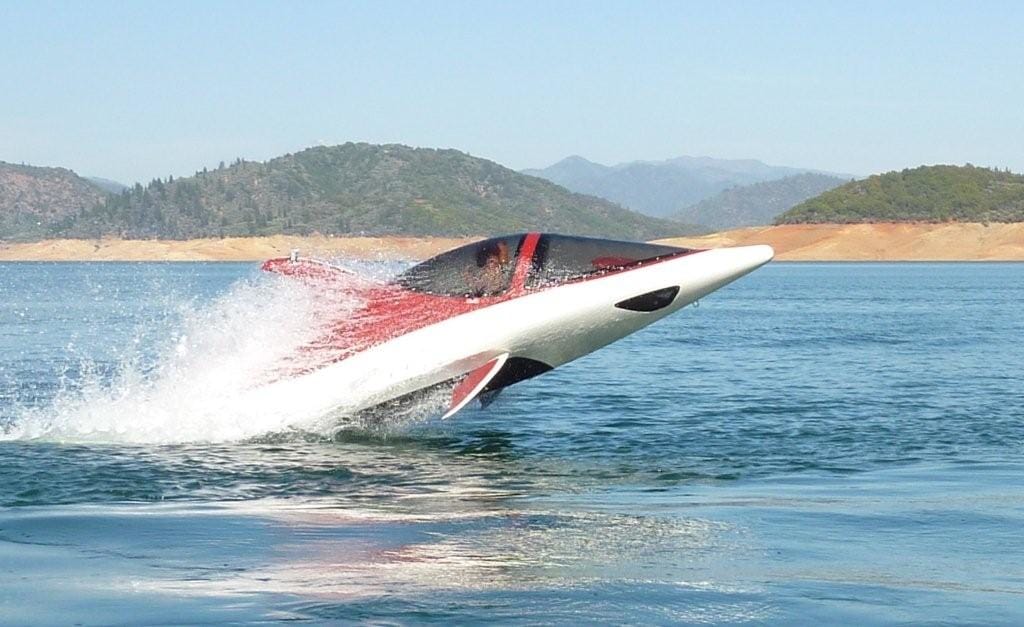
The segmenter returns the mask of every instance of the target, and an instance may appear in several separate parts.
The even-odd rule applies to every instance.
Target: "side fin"
[[[367,283],[366,279],[362,278],[353,271],[318,260],[290,258],[272,258],[261,265],[263,271],[289,277],[312,286],[322,286],[326,284],[353,283],[358,284]]]
[[[448,418],[463,408],[478,395],[502,368],[509,357],[509,353],[502,353],[493,359],[466,374],[460,383],[454,388],[448,409],[441,419]]]
[[[311,259],[300,259],[293,255],[292,257],[276,258],[265,261],[260,268],[264,271],[288,276],[318,278],[324,278],[341,275],[352,275],[351,271],[322,261]]]

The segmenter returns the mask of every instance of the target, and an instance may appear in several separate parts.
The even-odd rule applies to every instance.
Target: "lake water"
[[[214,623],[248,621],[459,622],[728,624],[1022,624],[1024,608],[1024,264],[771,264],[705,300],[595,354],[512,388],[487,410],[471,409],[443,422],[425,412],[372,427],[351,425],[316,434],[288,430],[245,438],[244,382],[231,377],[294,340],[301,304],[278,279],[260,277],[255,264],[87,264],[5,263],[0,273],[0,624]]]

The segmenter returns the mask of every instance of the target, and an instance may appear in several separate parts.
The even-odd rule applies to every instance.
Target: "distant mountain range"
[[[89,176],[83,177],[96,186],[110,193],[119,193],[130,187],[117,181],[115,181],[99,177]]]
[[[665,217],[677,214],[684,209],[732,187],[779,179],[798,174],[813,172],[848,179],[852,177],[802,168],[774,166],[755,160],[729,160],[706,157],[680,157],[663,161],[637,161],[608,166],[593,162],[579,156],[572,156],[544,169],[526,169],[523,173],[547,179],[575,192],[594,195],[606,199],[647,215]]]
[[[730,188],[685,209],[672,217],[677,220],[717,231],[741,227],[771,224],[779,215],[802,202],[844,184],[850,180],[816,173],[802,173],[775,180]]]
[[[532,230],[542,230],[631,239],[644,239],[694,232],[680,223],[641,215],[599,198],[573,193],[557,185],[454,150],[421,149],[404,146],[348,143],[340,146],[312,148],[259,163],[242,161],[184,178],[152,181],[108,196],[91,183],[66,170],[36,168],[34,183],[19,183],[21,188],[64,189],[70,199],[63,201],[54,192],[36,201],[0,202],[0,217],[10,218],[0,224],[0,238],[34,238],[58,236],[86,238],[105,236],[181,239],[204,237],[318,233],[324,234],[483,235]],[[11,194],[7,180],[0,178],[0,188]],[[30,219],[41,211],[47,214],[45,220]]]
[[[1024,222],[1024,176],[1004,171],[978,167],[969,164],[965,166],[937,165],[891,172],[848,183],[804,202],[778,217],[777,224],[826,223],[927,222]]]
[[[22,165],[0,162],[0,238],[13,238],[30,239],[46,237],[58,225],[69,219],[105,200],[107,192],[68,169]]]

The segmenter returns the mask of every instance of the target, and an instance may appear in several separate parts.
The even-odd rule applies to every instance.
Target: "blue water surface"
[[[102,264],[0,263],[0,590],[0,624],[167,624],[275,621],[419,623],[842,624],[1022,624],[1024,616],[1024,264],[771,264],[691,307],[593,355],[509,389],[488,409],[470,409],[445,422],[431,417],[317,433],[275,433],[239,441],[198,442],[188,434],[149,443],[131,439],[140,417],[125,414],[108,434],[79,434],[64,401],[106,398],[126,370],[139,379],[158,377],[176,333],[211,302],[230,308],[238,283],[262,283],[254,264]],[[50,434],[18,435],[28,419],[60,426]]]

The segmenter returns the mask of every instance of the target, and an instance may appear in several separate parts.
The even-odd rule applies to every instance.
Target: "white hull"
[[[281,410],[304,416],[317,415],[352,414],[459,376],[502,354],[534,360],[555,368],[634,332],[724,286],[770,261],[774,253],[768,245],[736,248],[709,250],[601,277],[547,289],[450,318],[395,338],[311,373],[269,385],[260,391],[265,407],[281,404]],[[681,289],[671,304],[650,313],[617,308],[614,304],[639,295],[676,285]]]

